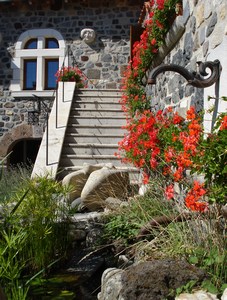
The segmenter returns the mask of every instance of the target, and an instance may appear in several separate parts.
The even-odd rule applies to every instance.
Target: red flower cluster
[[[172,185],[168,185],[165,190],[165,195],[168,200],[175,198],[174,197],[174,186],[171,184]]]
[[[57,78],[57,82],[61,81],[65,82],[67,81],[72,82],[76,82],[78,87],[85,87],[85,82],[87,79],[86,77],[78,67],[62,67],[61,69],[56,72],[55,77]]]
[[[224,116],[223,117],[221,120],[220,129],[222,131],[223,130],[227,130],[227,115],[226,115]]]
[[[156,122],[154,114],[147,110],[142,114],[137,113],[136,118],[128,120],[128,124],[125,128],[129,132],[119,144],[119,148],[121,152],[123,151],[126,155],[124,161],[132,163],[136,166],[140,168],[145,168],[149,162],[149,167],[153,168],[153,169],[157,167],[157,163],[156,158],[160,151],[158,145],[159,143],[157,135],[159,130],[155,126]]]
[[[187,113],[186,121],[178,114],[173,112],[171,108],[164,111],[158,111],[156,114],[147,109],[142,113],[137,111],[134,117],[128,120],[128,124],[124,127],[128,132],[119,144],[119,150],[124,162],[131,163],[144,170],[144,182],[148,182],[149,170],[157,170],[163,173],[163,175],[168,177],[168,180],[179,181],[183,179],[185,170],[193,166],[194,158],[198,153],[199,144],[202,138],[202,128],[200,123],[200,119],[196,116],[195,108],[191,107]],[[187,201],[187,206],[202,211],[202,207],[206,207],[196,200],[193,203],[192,197],[196,192],[201,194],[202,190],[198,190],[197,185],[195,185],[195,189],[186,197]],[[173,185],[171,184],[166,187],[165,193],[168,200],[174,197]]]
[[[185,199],[185,202],[187,207],[194,211],[198,211],[203,212],[207,210],[208,209],[208,205],[207,202],[202,201],[198,201],[206,194],[206,190],[204,188],[204,184],[199,183],[198,181],[194,181],[194,185],[193,187],[188,193]]]

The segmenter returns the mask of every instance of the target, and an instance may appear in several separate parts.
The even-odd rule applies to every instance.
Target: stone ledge
[[[183,16],[178,16],[175,20],[172,26],[166,36],[164,43],[159,49],[159,51],[152,63],[152,69],[160,64],[161,64],[164,59],[173,48],[180,39],[185,31],[185,25],[188,19]]]

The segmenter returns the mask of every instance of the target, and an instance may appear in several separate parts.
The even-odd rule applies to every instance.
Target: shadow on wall
[[[31,166],[34,165],[38,152],[41,143],[41,139],[24,139],[14,143],[9,152],[11,152],[11,153],[8,158],[7,165],[10,166],[15,166],[19,164]]]

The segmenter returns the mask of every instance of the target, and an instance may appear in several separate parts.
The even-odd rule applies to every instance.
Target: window
[[[61,65],[63,64],[65,52],[65,43],[60,33],[53,29],[41,29],[37,30],[30,30],[25,32],[20,36],[15,48],[15,56],[12,61],[13,79],[11,82],[11,87],[12,92],[17,92],[30,91],[30,94],[35,91],[46,91],[55,89],[56,85],[56,79],[55,74]]]
[[[54,89],[56,86],[56,79],[55,75],[57,71],[59,68],[59,64],[58,59],[46,59],[45,62],[45,89]]]
[[[37,49],[37,39],[32,39],[28,41],[27,41],[24,47],[26,49]]]
[[[26,58],[24,61],[24,81],[23,79],[24,85],[24,89],[36,90],[36,80],[37,60],[35,59],[28,60]]]
[[[58,41],[56,39],[52,38],[46,38],[45,43],[45,48],[49,48],[47,49],[54,48],[59,48]]]

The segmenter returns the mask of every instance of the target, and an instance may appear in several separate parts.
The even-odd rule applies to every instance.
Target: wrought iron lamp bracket
[[[221,65],[219,60],[215,60],[212,62],[213,61],[201,62],[202,61],[197,62],[198,66],[198,72],[190,72],[184,67],[174,64],[167,64],[161,65],[153,69],[150,74],[147,83],[150,84],[156,84],[156,79],[159,74],[167,71],[171,71],[176,72],[183,76],[188,82],[188,84],[198,88],[205,88],[210,86],[217,82],[219,80],[221,71]],[[210,69],[210,74],[206,72],[206,68]]]

